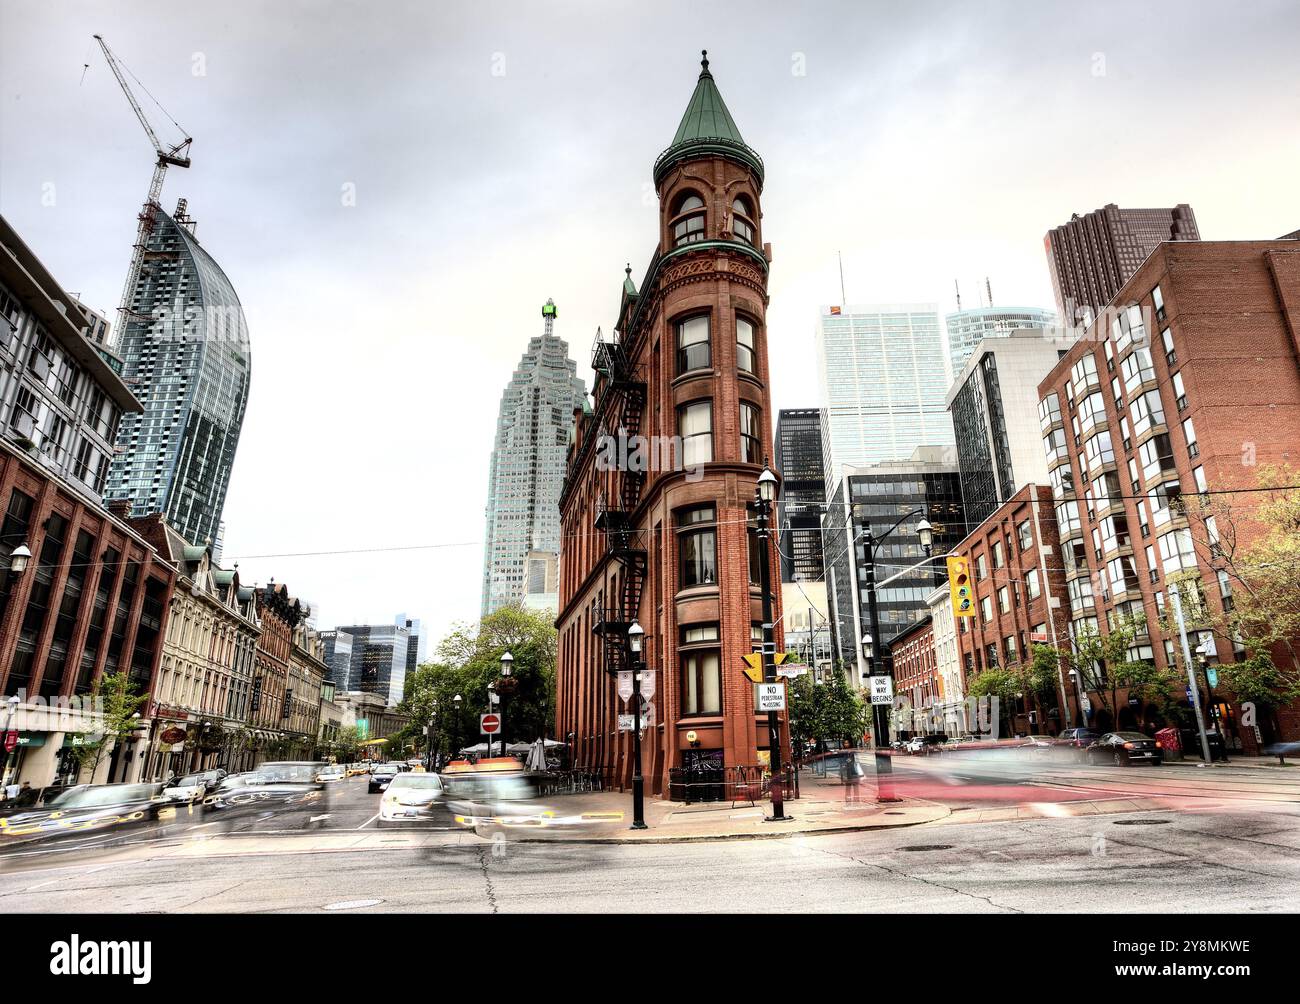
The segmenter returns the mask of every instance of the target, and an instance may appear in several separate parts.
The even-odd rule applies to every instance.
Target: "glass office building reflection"
[[[219,539],[223,508],[247,402],[250,374],[249,332],[239,298],[223,270],[199,243],[182,201],[174,217],[160,211],[145,253],[143,269],[131,294],[130,309],[119,347],[123,362],[123,377],[144,406],[143,413],[123,415],[117,439],[118,452],[111,466],[105,499],[130,499],[134,516],[160,512],[184,538],[195,543]]]

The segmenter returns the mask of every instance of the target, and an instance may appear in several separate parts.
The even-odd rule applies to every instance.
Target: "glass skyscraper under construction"
[[[160,211],[144,252],[142,268],[131,295],[119,346],[123,364],[122,376],[142,403],[144,412],[123,415],[104,498],[131,500],[133,516],[160,512],[183,537],[196,544],[219,539],[223,508],[248,397],[250,373],[250,349],[247,325],[237,293],[223,271],[198,241],[182,200],[174,217]]]

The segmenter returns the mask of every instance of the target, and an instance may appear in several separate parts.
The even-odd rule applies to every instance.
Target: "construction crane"
[[[101,35],[94,35],[108,64],[154,148],[157,157],[147,198],[138,217],[138,230],[119,310],[118,325],[113,342],[120,343],[129,318],[142,316],[131,308],[131,296],[143,269],[147,245],[155,226],[157,214],[161,209],[159,201],[167,168],[171,166],[187,168],[191,165],[189,149],[193,139],[187,135],[180,143],[164,148],[125,78],[122,66]],[[159,103],[159,108],[184,135],[184,131]]]

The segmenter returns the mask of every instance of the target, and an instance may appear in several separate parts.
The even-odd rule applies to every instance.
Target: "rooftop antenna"
[[[988,306],[991,308],[993,305],[993,301],[991,291],[991,285],[988,277],[986,275],[986,289],[988,302]]]
[[[842,252],[837,251],[837,257],[839,261],[839,268],[841,291],[841,304],[846,305],[846,299],[842,258]]]
[[[956,294],[957,312],[961,312],[961,298],[958,280],[954,279],[954,285]]]

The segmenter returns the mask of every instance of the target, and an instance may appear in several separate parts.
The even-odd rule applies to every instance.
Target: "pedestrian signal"
[[[974,617],[974,597],[970,574],[970,562],[968,558],[959,556],[951,556],[946,559],[949,579],[951,599],[954,616],[961,617]]]

